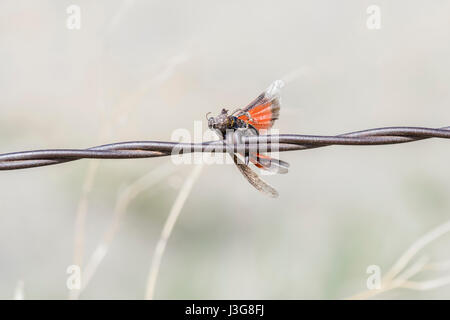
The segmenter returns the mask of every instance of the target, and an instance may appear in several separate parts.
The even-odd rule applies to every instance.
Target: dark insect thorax
[[[225,137],[227,133],[227,131],[233,131],[233,132],[239,129],[249,129],[253,131],[258,135],[258,131],[250,124],[249,124],[245,121],[234,116],[228,116],[225,125],[220,128],[219,130],[223,136],[221,137]]]
[[[229,119],[231,125],[230,129],[234,129],[234,130],[242,128],[247,128],[247,123],[245,121],[238,118],[234,116],[230,116]]]

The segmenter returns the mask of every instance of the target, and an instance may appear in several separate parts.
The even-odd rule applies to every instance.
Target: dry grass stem
[[[168,240],[181,211],[190,193],[195,182],[199,176],[203,165],[197,165],[185,181],[172,207],[165,223],[160,237],[155,249],[153,256],[148,278],[145,298],[149,300],[153,299],[157,279],[161,262],[166,246]]]
[[[355,295],[348,299],[368,299],[384,292],[398,288],[402,288],[414,290],[428,290],[437,288],[445,285],[450,284],[450,276],[445,276],[430,280],[422,281],[415,281],[409,280],[424,270],[447,271],[450,267],[450,260],[440,262],[430,263],[428,258],[422,257],[415,262],[411,267],[407,267],[414,258],[428,245],[444,235],[450,232],[450,221],[447,221],[424,235],[414,242],[398,259],[381,280],[381,289],[368,290]]]

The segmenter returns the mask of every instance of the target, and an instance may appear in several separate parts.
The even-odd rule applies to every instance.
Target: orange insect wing
[[[250,110],[248,112],[251,118],[251,121],[246,114],[239,116],[238,118],[247,122],[259,130],[262,129],[267,129],[271,127],[272,123],[272,118],[271,103],[270,102],[256,106]]]

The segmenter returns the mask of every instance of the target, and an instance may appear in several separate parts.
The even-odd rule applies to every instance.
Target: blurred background
[[[245,106],[274,80],[283,79],[281,116],[274,126],[282,133],[330,135],[384,126],[417,126],[440,127],[450,125],[449,1],[269,1],[33,1],[2,0],[0,6],[0,153],[47,148],[83,148],[106,143],[135,140],[169,140],[175,129],[184,128],[193,132],[195,121],[202,121],[206,132],[205,113]],[[160,299],[342,299],[367,290],[367,266],[378,265],[384,273],[416,239],[450,219],[450,144],[442,138],[392,146],[336,146],[281,154],[292,165],[288,175],[265,177],[281,194],[274,200],[255,191],[232,165],[205,165],[182,210],[162,259],[154,297]],[[153,253],[165,221],[184,182],[195,165],[174,165],[169,158],[126,160],[79,161],[48,167],[0,172],[0,298],[11,299],[22,283],[24,298],[63,299],[68,297],[66,268],[75,262],[84,268],[117,214],[117,204],[139,179],[146,179],[145,186],[128,201],[106,253],[79,299],[144,299]],[[375,296],[379,298],[449,298],[450,285],[431,290],[397,289]],[[423,250],[431,261],[449,261],[450,236],[443,236]],[[381,29],[368,29],[369,5],[378,5]],[[67,27],[71,4],[80,7],[80,30]],[[415,278],[428,280],[450,273],[422,273]]]

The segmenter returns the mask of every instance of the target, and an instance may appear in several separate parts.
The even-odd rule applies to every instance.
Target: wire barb
[[[381,145],[405,143],[431,138],[450,138],[450,126],[441,128],[409,127],[390,127],[370,129],[343,134],[336,136],[323,136],[290,134],[272,135],[264,135],[248,137],[244,137],[242,144],[228,145],[223,141],[212,141],[201,143],[186,143],[151,141],[137,141],[108,144],[85,149],[53,149],[28,151],[0,154],[0,170],[11,170],[45,166],[68,162],[86,158],[109,159],[149,158],[167,156],[175,153],[210,152],[222,152],[252,150],[263,150],[269,152],[273,150],[281,152],[287,151],[302,150],[334,145]]]

